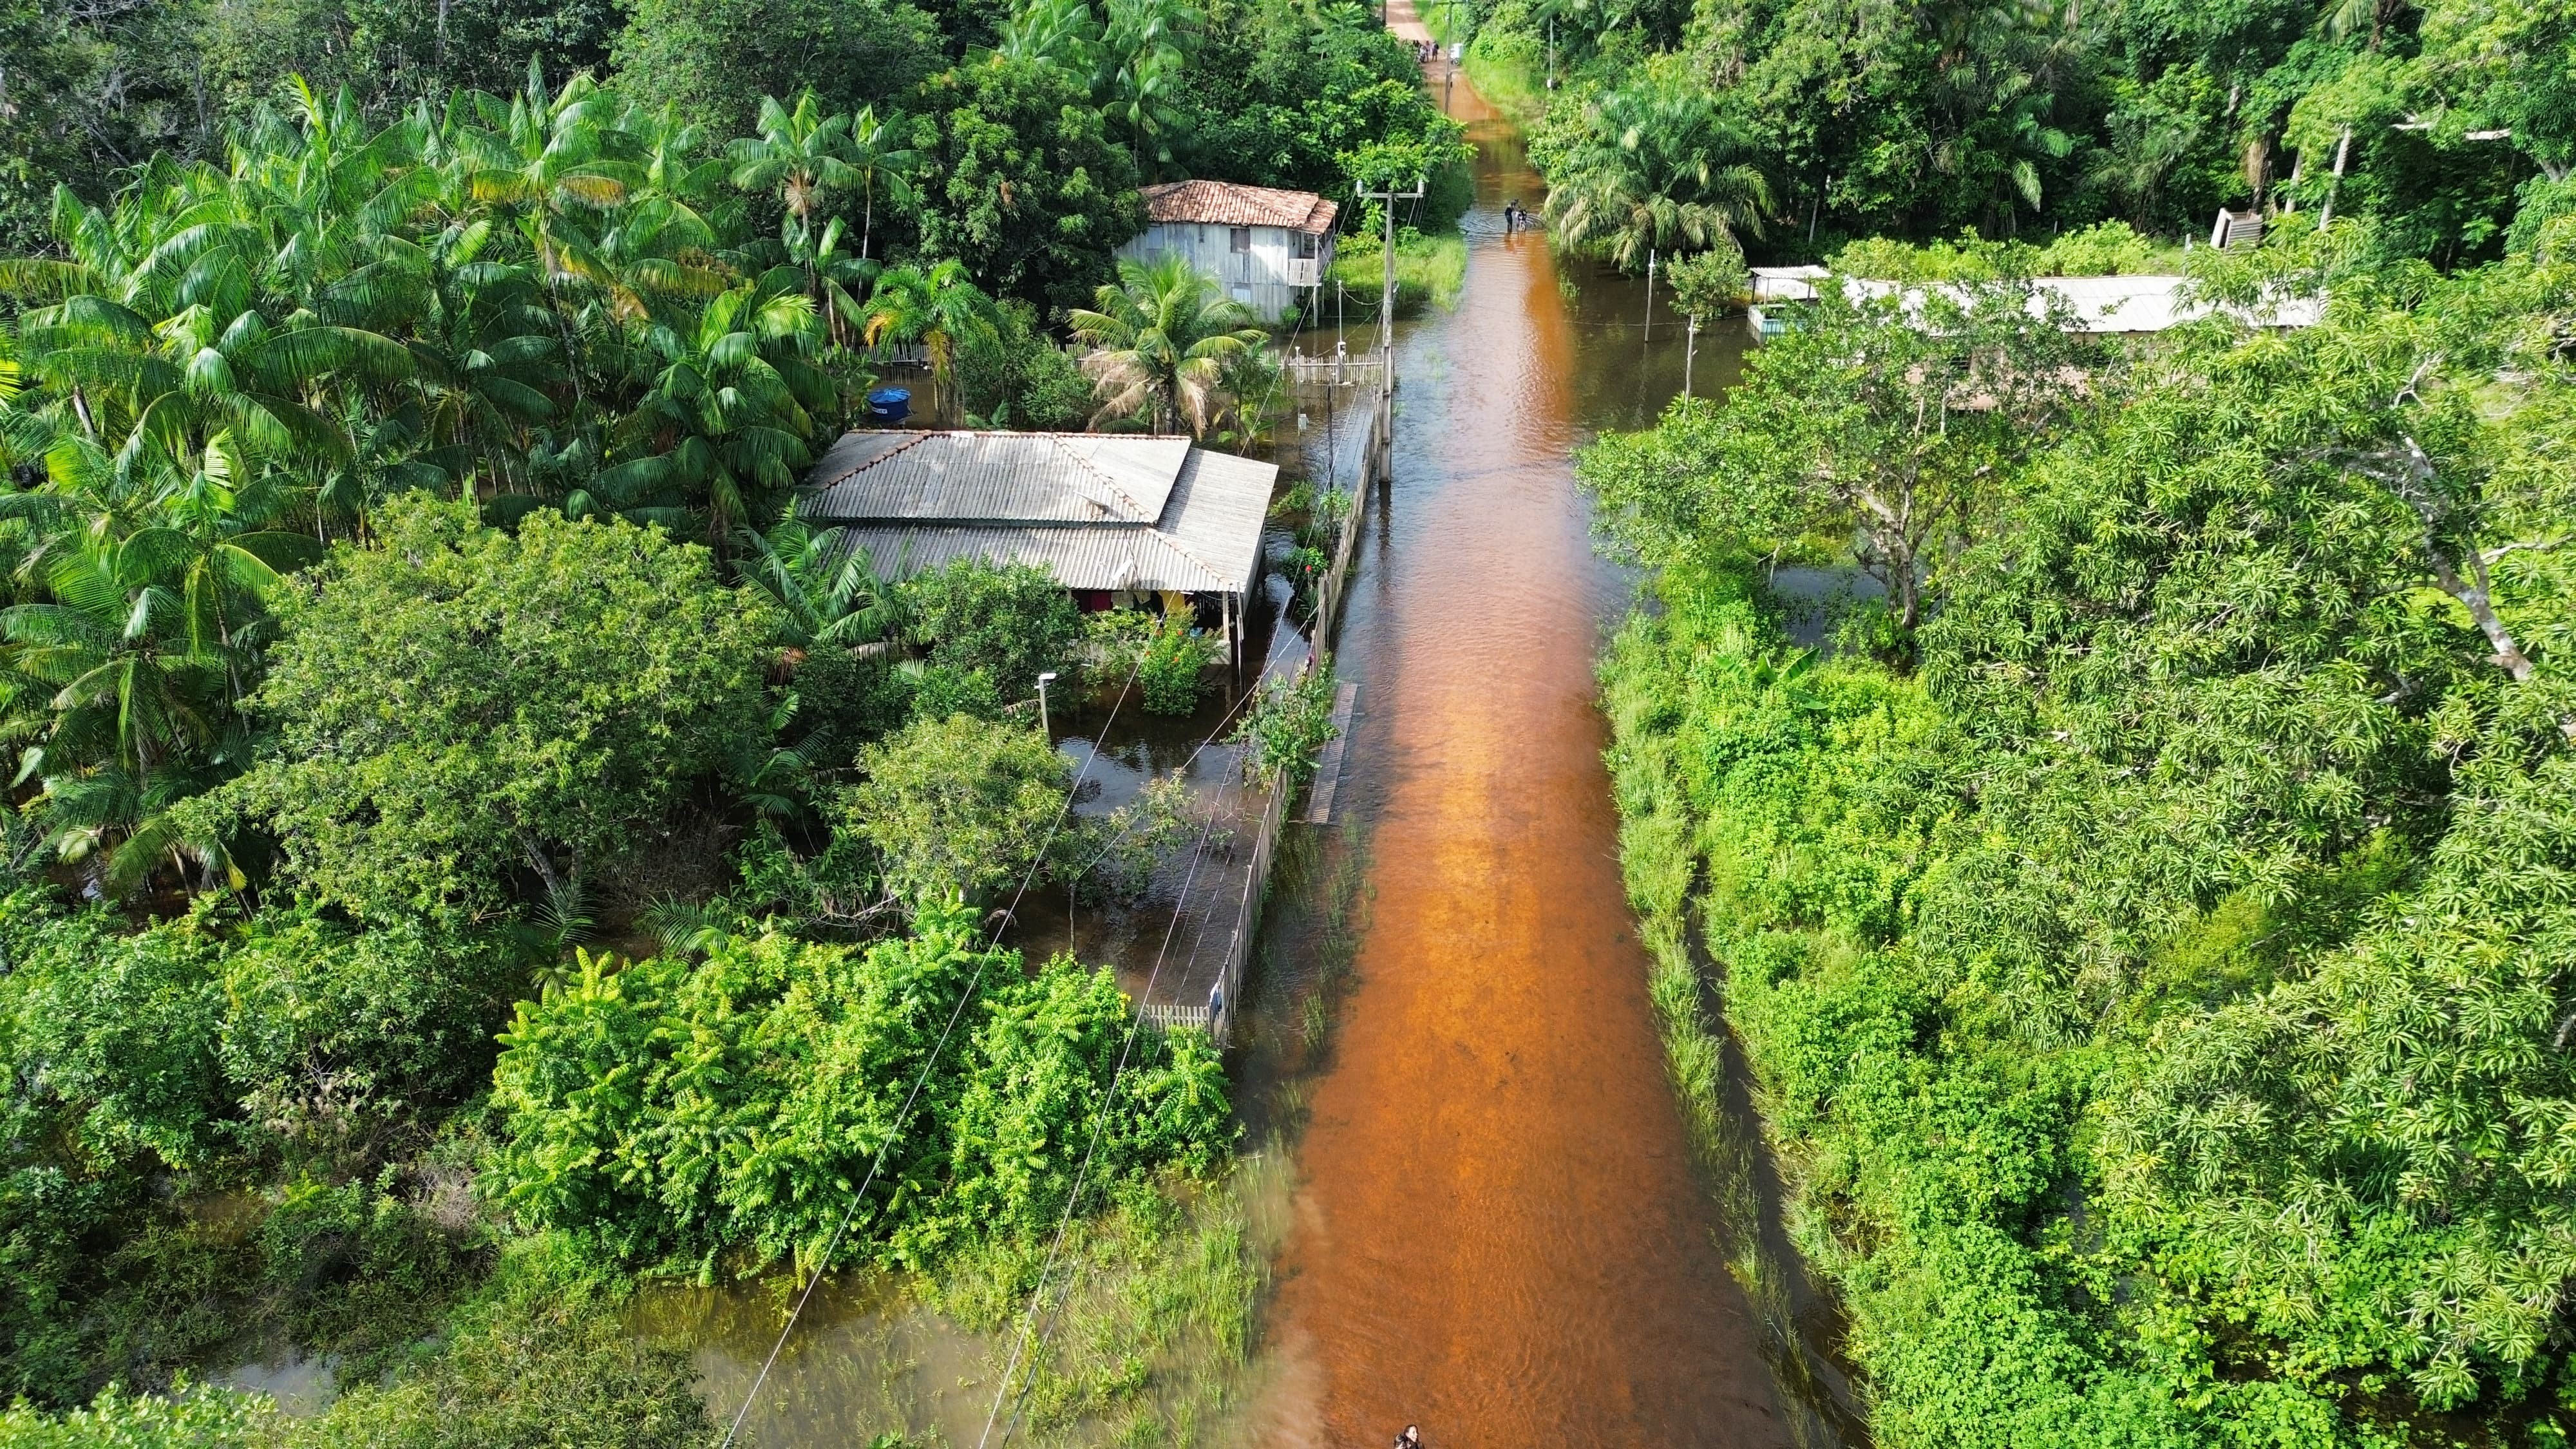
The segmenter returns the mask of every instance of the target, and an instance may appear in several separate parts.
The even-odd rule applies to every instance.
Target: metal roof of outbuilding
[[[1184,437],[1058,433],[888,430],[848,432],[835,444],[812,475],[819,492],[807,507],[817,516],[999,522],[1122,522],[1150,524],[1159,518],[1193,445]]]
[[[875,431],[848,434],[825,456],[799,509],[811,522],[842,527],[850,545],[865,548],[880,575],[897,579],[967,557],[1044,566],[1069,588],[1248,592],[1257,565],[1276,465],[1198,448],[1187,438],[1081,434]]]

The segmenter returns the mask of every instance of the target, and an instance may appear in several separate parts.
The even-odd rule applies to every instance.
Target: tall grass
[[[1465,77],[1480,96],[1517,124],[1527,127],[1546,112],[1549,95],[1545,87],[1546,46],[1542,38],[1514,31],[1489,28],[1478,34],[1469,47],[1463,66]]]
[[[1463,283],[1468,251],[1461,234],[1426,235],[1406,230],[1399,233],[1396,255],[1396,314],[1400,317],[1415,315],[1431,304],[1445,309],[1454,306]],[[1330,271],[1330,279],[1347,289],[1347,316],[1375,321],[1383,287],[1382,241],[1374,237],[1356,235],[1342,239]]]
[[[1848,1417],[1831,1382],[1840,1376],[1822,1362],[1800,1331],[1792,1267],[1765,1236],[1755,1127],[1744,1107],[1728,1103],[1727,1038],[1710,1001],[1709,984],[1691,946],[1691,896],[1698,879],[1698,849],[1670,738],[1648,727],[1663,698],[1650,620],[1640,614],[1621,632],[1602,665],[1603,702],[1614,731],[1609,761],[1619,813],[1622,874],[1651,963],[1648,989],[1666,1054],[1668,1075],[1679,1100],[1696,1158],[1720,1209],[1722,1251],[1761,1328],[1761,1352],[1779,1387],[1783,1414],[1799,1449],[1821,1449],[1846,1442]]]

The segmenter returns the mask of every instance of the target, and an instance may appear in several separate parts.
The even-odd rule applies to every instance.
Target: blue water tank
[[[903,388],[879,388],[866,393],[866,401],[870,417],[879,423],[888,424],[900,423],[908,417],[910,392]]]

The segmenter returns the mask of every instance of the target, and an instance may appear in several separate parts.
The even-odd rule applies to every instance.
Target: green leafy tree
[[[1038,673],[1051,670],[1071,676],[1082,631],[1081,615],[1067,591],[1045,570],[1025,565],[998,566],[967,558],[914,576],[902,586],[915,641],[928,645],[932,663],[959,673],[982,673],[1006,700],[1034,699]]]
[[[613,47],[616,84],[648,107],[675,106],[682,116],[723,136],[752,132],[762,98],[797,94],[810,85],[823,115],[842,115],[905,95],[942,64],[937,25],[921,8],[887,0],[788,0],[784,3],[719,0],[715,3],[639,0]]]
[[[554,896],[618,853],[747,740],[766,732],[758,650],[773,630],[766,612],[715,586],[708,555],[652,530],[531,515],[516,536],[481,526],[469,508],[417,502],[385,510],[378,549],[337,549],[317,591],[285,612],[270,674],[253,704],[277,734],[256,768],[206,803],[211,815],[255,822],[279,840],[288,879],[363,916],[451,909],[480,914],[507,907],[528,871]]]
[[[1076,82],[1043,65],[1006,59],[952,70],[930,80],[922,92],[911,148],[919,154],[919,252],[955,260],[995,294],[1017,297],[1046,310],[1080,304],[1111,268],[1113,250],[1143,228],[1133,160],[1108,134],[1103,117]]]
[[[1916,628],[1946,560],[2000,504],[2014,471],[2072,418],[2075,369],[2084,352],[2055,314],[2036,314],[2028,285],[1995,285],[1851,299],[1835,288],[1808,325],[1766,346],[1748,365],[1744,380],[1711,415],[1686,399],[1676,407],[1676,427],[1587,454],[1581,474],[1613,513],[1617,535],[1652,559],[1700,544],[1711,521],[1756,555],[1799,547],[1809,538],[1859,538],[1858,564],[1881,583],[1899,629]]]
[[[860,756],[861,779],[836,801],[835,827],[854,831],[876,851],[888,889],[916,910],[947,901],[979,903],[1012,890],[1072,836],[1062,830],[1072,766],[1030,727],[955,715],[919,718]]]

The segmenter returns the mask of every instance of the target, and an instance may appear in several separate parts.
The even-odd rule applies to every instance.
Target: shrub
[[[55,1417],[22,1403],[0,1411],[0,1449],[190,1449],[251,1449],[271,1442],[275,1409],[267,1396],[189,1384],[182,1382],[168,1395],[128,1394],[112,1384],[89,1405]]]
[[[1336,690],[1331,670],[1320,663],[1292,681],[1264,680],[1255,699],[1228,742],[1242,746],[1245,779],[1257,781],[1279,771],[1292,789],[1313,777],[1324,745],[1337,733],[1331,718]]]
[[[930,645],[930,663],[964,673],[982,669],[1002,701],[1034,698],[1037,674],[1044,671],[1071,672],[1075,644],[1083,632],[1080,612],[1067,592],[1047,571],[1026,565],[997,566],[973,559],[961,559],[909,579],[903,588],[919,642]]]
[[[1204,1171],[1224,1145],[1225,1096],[1214,1051],[1192,1032],[1141,1040],[1114,1101],[1106,1093],[1129,1015],[1112,979],[1060,957],[1031,973],[1016,952],[980,948],[972,913],[940,905],[922,912],[913,936],[862,948],[805,943],[775,934],[721,940],[699,966],[655,958],[611,973],[592,961],[572,986],[521,1008],[495,1077],[510,1136],[493,1169],[502,1201],[531,1224],[573,1232],[587,1250],[619,1263],[744,1272],[822,1251],[881,1147],[889,1154],[836,1261],[930,1266],[958,1246],[1052,1221],[1095,1128],[1102,1137],[1096,1180],[1105,1183],[1171,1166]],[[965,1021],[932,1066],[951,1013],[979,980]],[[928,1065],[933,1069],[909,1119],[903,1104]]]
[[[861,756],[864,779],[834,796],[834,828],[854,833],[875,849],[889,891],[917,908],[945,901],[977,901],[1022,879],[1049,846],[1049,836],[1063,812],[1072,767],[1034,729],[958,715],[919,719]]]
[[[454,1317],[441,1350],[387,1384],[359,1383],[349,1386],[325,1414],[293,1426],[283,1437],[284,1449],[698,1449],[713,1438],[713,1428],[692,1386],[694,1374],[684,1351],[641,1345],[625,1330],[617,1291],[588,1272],[579,1254],[560,1241],[541,1238],[516,1245],[485,1294]]]

